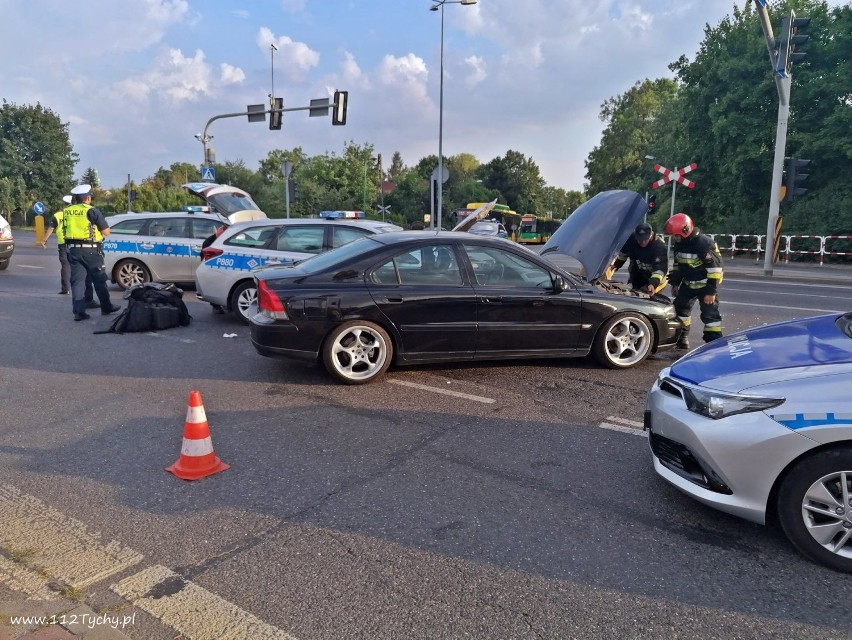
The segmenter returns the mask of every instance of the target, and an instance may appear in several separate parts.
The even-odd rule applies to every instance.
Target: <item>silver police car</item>
[[[256,310],[256,289],[252,269],[268,265],[285,265],[309,258],[367,235],[402,230],[399,226],[390,223],[362,219],[363,212],[326,211],[320,214],[321,218],[277,219],[259,220],[232,225],[201,252],[201,263],[195,271],[196,296],[209,303],[218,311],[232,311],[238,319],[247,324]]]
[[[648,395],[645,415],[655,471],[683,492],[709,506],[760,524],[778,523],[794,547],[806,557],[834,569],[852,573],[852,312],[794,320],[753,328],[704,345],[662,370]]]
[[[103,243],[104,259],[106,271],[113,283],[124,289],[146,282],[171,282],[181,284],[192,284],[204,240],[213,235],[220,229],[229,225],[229,220],[220,214],[203,212],[199,205],[180,212],[139,213],[123,214],[107,217],[110,233]]]

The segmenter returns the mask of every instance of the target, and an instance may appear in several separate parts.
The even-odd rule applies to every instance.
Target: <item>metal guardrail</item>
[[[785,242],[783,248],[779,249],[779,258],[783,255],[785,263],[789,263],[791,256],[816,256],[820,266],[824,264],[827,258],[840,258],[852,256],[852,235],[831,235],[827,236],[813,235],[786,235],[779,238]],[[747,234],[706,234],[715,239],[722,253],[729,253],[731,258],[739,254],[753,254],[757,262],[765,251],[764,246],[765,235]]]

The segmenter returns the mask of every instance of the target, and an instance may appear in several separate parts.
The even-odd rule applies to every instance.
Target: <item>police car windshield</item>
[[[259,207],[246,193],[235,191],[233,192],[220,193],[208,196],[207,201],[212,210],[228,215],[238,212],[249,210],[256,210],[260,211]]]

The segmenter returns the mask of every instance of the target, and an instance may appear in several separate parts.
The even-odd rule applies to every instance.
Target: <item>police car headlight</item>
[[[719,419],[738,414],[766,410],[777,406],[785,402],[785,398],[778,398],[730,394],[701,388],[682,386],[683,396],[688,409],[693,412],[712,419]]]

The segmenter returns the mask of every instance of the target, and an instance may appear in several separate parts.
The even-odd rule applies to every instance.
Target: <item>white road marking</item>
[[[597,427],[643,437],[647,437],[647,432],[643,430],[643,423],[630,420],[614,416],[608,416],[607,420],[612,422],[601,422]],[[622,423],[620,424],[612,424],[615,422]]]
[[[739,293],[751,293],[766,294],[771,292],[764,290],[759,290],[743,289],[734,287],[724,286],[724,292],[731,291],[735,291]],[[818,298],[837,299],[841,296],[835,295],[824,295],[816,294],[796,293],[795,298],[805,298],[803,297]]]
[[[57,580],[74,589],[82,589],[109,576],[120,572],[142,561],[143,555],[114,541],[103,542],[98,534],[89,532],[84,524],[59,512],[36,498],[21,492],[11,485],[0,484],[0,548],[5,549],[6,557],[0,565],[0,582],[39,598],[50,599],[46,584]]]
[[[398,380],[387,380],[391,383],[436,393],[488,404],[495,403],[495,399],[448,390],[421,384]]]
[[[18,268],[40,269],[44,269],[45,267],[33,265],[21,264],[17,263],[14,265]]]
[[[816,288],[826,288],[834,290],[843,289],[852,290],[852,286],[839,285],[833,284],[820,284],[809,281],[805,278],[801,283],[796,282],[780,281],[769,278],[765,280],[759,280],[741,279],[735,276],[727,276],[726,274],[722,290],[724,290],[724,283],[731,282],[758,284],[764,285],[769,284],[800,286],[805,286],[809,289]],[[838,277],[846,277],[848,274],[838,274]],[[762,293],[768,293],[764,289]]]
[[[154,565],[111,586],[111,590],[138,607],[153,615],[185,636],[197,640],[295,640],[294,636],[264,622],[260,619],[175,573],[166,567]]]

